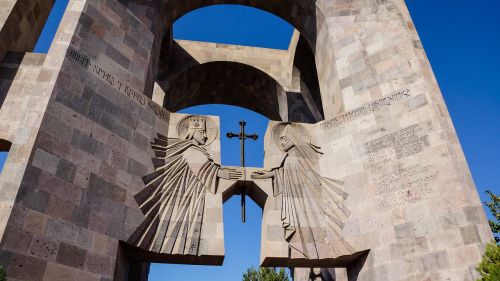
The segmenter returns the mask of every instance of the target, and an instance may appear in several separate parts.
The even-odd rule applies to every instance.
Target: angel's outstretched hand
[[[218,172],[218,176],[221,178],[229,180],[237,180],[241,178],[243,173],[242,172],[241,170],[232,168],[221,168]]]
[[[261,170],[263,171],[258,171],[254,172],[251,176],[252,179],[266,179],[274,177],[274,173],[271,171]]]

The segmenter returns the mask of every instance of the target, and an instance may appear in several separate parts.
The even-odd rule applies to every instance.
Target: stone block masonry
[[[266,137],[266,168],[280,167],[283,154],[271,133],[278,121],[310,122],[324,118],[320,123],[300,125],[305,128],[301,151],[311,151],[308,173],[312,171],[335,183],[318,185],[334,187],[335,193],[321,190],[327,209],[333,209],[341,196],[344,217],[330,231],[322,232],[321,209],[317,204],[305,211],[312,236],[303,235],[307,253],[319,248],[318,257],[334,245],[348,245],[343,253],[363,253],[341,260],[345,269],[311,271],[319,278],[334,277],[338,280],[379,281],[414,280],[476,280],[474,268],[480,259],[484,245],[492,236],[468,167],[443,99],[403,0],[289,1],[224,1],[228,4],[244,4],[276,14],[294,25],[301,36],[296,47],[299,57],[281,52],[279,61],[274,62],[271,50],[259,56],[262,61],[251,61],[256,49],[170,41],[171,23],[188,12],[219,1],[192,0],[188,1],[70,0],[48,55],[29,54],[53,1],[0,1],[0,138],[13,144],[0,180],[0,262],[13,280],[39,281],[70,280],[146,280],[148,263],[152,261],[167,261],[166,256],[135,256],[130,253],[128,240],[147,218],[134,197],[145,189],[144,176],[155,172],[160,162],[150,143],[159,135],[179,138],[177,125],[182,116],[168,112],[164,107],[183,107],[220,101],[253,109],[274,119]],[[292,240],[284,242],[280,195],[273,193],[272,180],[264,179],[259,184],[262,207],[266,210],[262,261],[272,260],[283,265],[331,266],[341,264],[325,258],[321,264],[289,252]],[[203,230],[209,237],[197,244],[202,251],[215,252],[223,248],[222,215],[217,208],[223,198],[216,194],[206,200],[206,213],[212,223]],[[165,91],[164,102],[160,106],[150,99],[156,81]],[[190,252],[182,257],[169,255],[168,261],[197,262],[196,256]],[[218,161],[218,140],[210,148],[214,162]],[[302,198],[319,198],[315,195],[287,196],[294,204]],[[221,184],[222,192],[234,192],[234,185]],[[194,161],[191,169],[199,169],[202,164]],[[225,58],[223,62],[214,62],[209,58]],[[312,245],[320,239],[325,247]],[[174,47],[181,45],[193,54]],[[233,85],[227,81],[244,81]],[[160,76],[171,80],[157,81]]]

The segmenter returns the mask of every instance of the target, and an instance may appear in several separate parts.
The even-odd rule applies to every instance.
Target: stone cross
[[[245,167],[245,140],[248,138],[253,139],[254,141],[258,139],[258,135],[257,134],[247,135],[245,132],[245,127],[246,123],[245,121],[241,121],[239,122],[240,126],[240,132],[241,133],[237,134],[230,132],[226,133],[228,138],[238,137],[240,140],[240,163],[241,167]],[[246,197],[245,190],[245,186],[243,185],[241,189],[241,198],[242,218],[242,222],[245,223],[246,219],[246,212],[245,195]]]

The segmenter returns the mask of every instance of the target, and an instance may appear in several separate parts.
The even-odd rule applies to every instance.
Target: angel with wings
[[[239,179],[242,175],[241,171],[225,168],[215,163],[210,155],[204,147],[207,141],[207,116],[190,116],[184,120],[189,122],[187,134],[184,138],[168,138],[159,134],[152,144],[155,155],[153,162],[156,171],[142,178],[146,187],[134,197],[146,218],[127,242],[132,245],[153,252],[163,254],[198,255],[205,204],[205,196],[207,192],[216,193],[219,178],[231,180]]]
[[[313,144],[307,138],[308,134],[304,127],[295,123],[280,123],[274,127],[273,132],[278,146],[285,155],[280,166],[268,171],[261,171],[253,173],[252,178],[257,179],[273,178],[273,193],[275,197],[281,196],[281,219],[284,238],[288,243],[290,250],[294,251],[294,256],[309,259],[320,259],[325,249],[319,249],[319,244],[324,245],[331,245],[335,257],[352,254],[354,250],[340,235],[345,220],[350,213],[344,205],[347,195],[342,189],[341,182],[320,175],[318,161],[321,154],[320,147]]]

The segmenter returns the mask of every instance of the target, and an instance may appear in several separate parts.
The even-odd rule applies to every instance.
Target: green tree
[[[279,271],[274,268],[265,267],[261,267],[258,269],[254,269],[256,268],[252,267],[247,270],[247,272],[243,274],[243,281],[289,281],[288,275],[284,269],[280,267]]]
[[[494,194],[490,191],[486,191],[489,196],[491,201],[486,203],[487,208],[488,207],[494,218],[493,220],[489,220],[489,224],[491,229],[494,234],[495,239],[497,243],[500,242],[500,196],[498,196]]]
[[[493,241],[487,244],[485,253],[480,264],[476,268],[482,278],[476,281],[496,281],[500,280],[500,246]]]
[[[500,222],[500,196],[495,195],[491,191],[487,191],[491,201],[486,203],[486,205],[494,217],[493,220],[489,220],[489,224],[494,235],[496,241],[492,241],[486,245],[486,249],[484,254],[480,263],[476,268],[476,269],[482,277],[476,281],[496,281],[500,280],[500,245],[496,244],[500,241]]]
[[[7,276],[6,271],[3,266],[0,266],[0,281],[5,281],[7,280]]]

